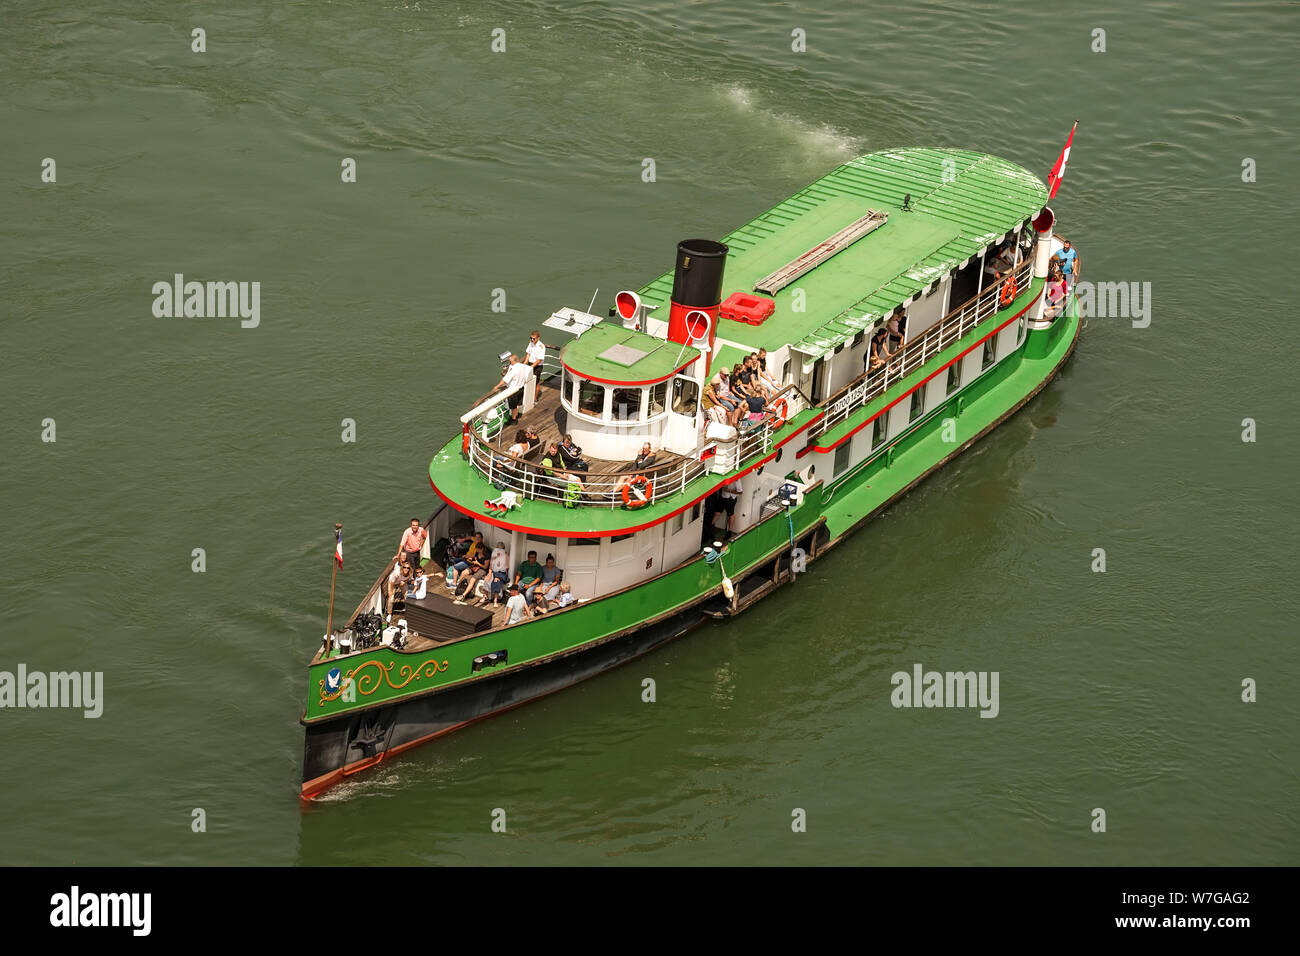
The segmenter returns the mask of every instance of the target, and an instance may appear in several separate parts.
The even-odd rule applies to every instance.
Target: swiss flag
[[[1049,192],[1049,199],[1055,196],[1065,172],[1070,153],[1073,136],[1077,125],[1077,120],[1073,126],[1063,150],[1049,174],[1048,180]]]

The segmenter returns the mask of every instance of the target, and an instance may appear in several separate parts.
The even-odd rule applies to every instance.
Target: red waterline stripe
[[[594,538],[633,533],[664,523],[689,509],[722,487],[742,477],[776,457],[781,448],[823,417],[825,412],[820,412],[811,419],[792,432],[778,443],[768,455],[731,478],[720,482],[693,500],[661,518],[623,529],[610,529],[594,531],[566,531],[551,529],[541,529],[505,521],[488,514],[473,510],[452,500],[438,488],[430,476],[429,482],[431,487],[440,498],[455,510],[469,517],[486,522],[501,529],[550,536],[570,538]]]
[[[1005,322],[975,342],[965,350],[898,397],[829,446],[807,445],[795,455],[800,458],[813,451],[824,453],[832,451],[911,394],[947,369],[1017,320],[1037,302],[1042,293],[1041,289],[1031,302]]]

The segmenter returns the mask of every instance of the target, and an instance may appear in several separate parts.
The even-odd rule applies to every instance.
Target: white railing
[[[811,430],[811,435],[823,434],[840,424],[856,410],[885,393],[888,387],[897,383],[924,365],[928,360],[948,347],[1003,308],[1001,301],[1004,280],[983,290],[929,329],[919,338],[909,342],[880,368],[866,373],[845,387],[825,405],[825,415]],[[1032,259],[1025,259],[1012,270],[1017,295],[1027,289],[1032,279]]]

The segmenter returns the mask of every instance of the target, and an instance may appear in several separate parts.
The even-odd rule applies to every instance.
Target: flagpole
[[[327,624],[327,635],[332,635],[332,619],[334,602],[335,584],[338,566],[337,553],[338,539],[342,527],[341,523],[335,523],[336,535],[336,550],[331,555],[331,561],[332,569],[329,608]]]

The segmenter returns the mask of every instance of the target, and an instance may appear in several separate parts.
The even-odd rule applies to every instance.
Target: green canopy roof
[[[881,151],[851,160],[723,239],[730,248],[724,281],[723,298],[737,291],[752,292],[754,284],[874,209],[888,214],[888,221],[775,294],[776,313],[759,326],[724,319],[719,322],[719,337],[755,349],[762,346],[770,350],[788,344],[811,357],[826,354],[1037,213],[1047,201],[1046,187],[1034,174],[1001,158],[966,150],[917,148]],[[662,305],[670,300],[673,276],[669,272],[639,291],[644,300]],[[902,200],[910,193],[911,209],[902,211]]]
[[[578,375],[603,382],[642,384],[664,380],[700,355],[698,350],[608,322],[592,326],[561,350],[560,356],[562,363]]]

